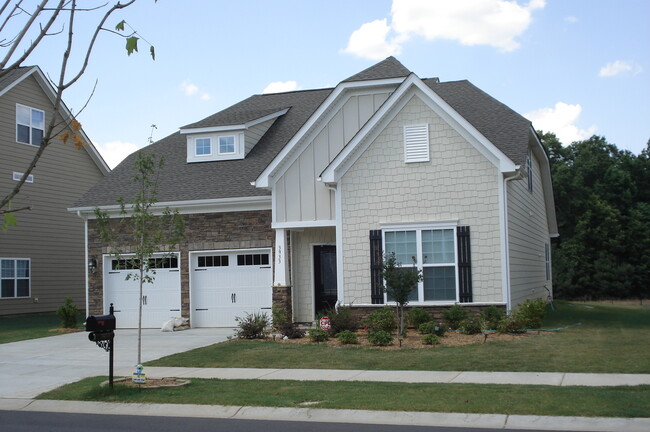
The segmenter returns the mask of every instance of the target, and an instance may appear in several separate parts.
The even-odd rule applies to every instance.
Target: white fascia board
[[[256,187],[265,188],[269,187],[271,177],[283,163],[287,157],[311,129],[315,125],[322,120],[322,116],[335,104],[344,91],[351,89],[358,89],[370,87],[399,85],[407,78],[392,78],[394,79],[375,80],[339,83],[336,87],[318,108],[280,152],[258,177],[254,182]]]
[[[38,70],[38,66],[33,66],[30,70],[26,72],[18,79],[0,91],[0,97],[2,96],[18,85],[28,77]]]
[[[180,129],[180,134],[194,134],[215,132],[219,132],[239,130],[245,130],[251,127],[264,122],[281,116],[287,113],[289,109],[287,108],[282,110],[281,110],[239,125],[229,125],[208,127],[198,128],[190,128]]]
[[[559,237],[559,233],[556,214],[551,174],[550,169],[550,163],[546,153],[540,140],[531,124],[531,133],[534,139],[535,144],[532,149],[540,164],[540,171],[542,182],[543,191],[546,210],[549,233],[551,238]]]
[[[332,220],[318,220],[316,221],[300,221],[278,222],[273,222],[271,227],[274,229],[301,229],[308,228],[331,227],[336,227],[336,221]]]
[[[215,199],[180,201],[158,202],[151,207],[154,214],[159,216],[167,208],[174,210],[178,210],[180,214],[217,213],[244,211],[271,210],[271,196],[262,196],[258,197],[246,197]],[[95,207],[76,207],[66,209],[70,212],[76,212],[80,217],[95,218],[94,213]],[[108,213],[110,217],[121,217],[120,213],[121,209],[120,205],[116,204],[115,205],[99,206],[97,208]],[[126,208],[128,214],[129,204]]]

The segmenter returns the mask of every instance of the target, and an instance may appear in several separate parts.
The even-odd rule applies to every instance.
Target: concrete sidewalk
[[[320,369],[203,368],[160,367],[145,367],[146,377],[153,378],[175,377],[181,378],[253,379],[262,380],[332,381],[357,381],[423,383],[463,383],[486,384],[541,385],[558,386],[625,386],[650,385],[650,374],[609,374],[542,372],[471,372],[449,371],[379,371]],[[133,370],[125,368],[116,370],[116,376],[130,376]]]

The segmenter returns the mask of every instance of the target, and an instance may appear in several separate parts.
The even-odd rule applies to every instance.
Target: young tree
[[[0,79],[12,73],[31,59],[34,64],[33,54],[37,47],[45,47],[56,46],[56,42],[62,38],[65,46],[60,66],[56,71],[48,71],[57,78],[49,80],[55,92],[55,97],[50,108],[46,113],[46,117],[50,119],[44,130],[40,146],[20,179],[9,193],[0,199],[0,214],[3,218],[2,227],[6,230],[8,226],[15,225],[15,211],[29,210],[30,206],[12,209],[11,200],[19,193],[21,188],[37,164],[46,148],[59,136],[65,143],[70,137],[79,149],[83,143],[79,135],[80,125],[76,118],[79,113],[61,121],[57,114],[61,112],[63,97],[63,93],[77,82],[86,71],[95,43],[101,32],[107,32],[118,35],[126,40],[126,50],[129,55],[137,49],[137,42],[142,39],[123,19],[113,30],[105,26],[112,14],[132,5],[137,0],[132,0],[110,6],[106,3],[91,7],[82,7],[77,4],[77,0],[43,0],[36,4],[24,5],[22,0],[6,0],[0,6]],[[93,19],[90,34],[85,36],[75,36],[75,23],[84,16]],[[73,55],[73,42],[82,48],[75,57],[81,65],[75,68],[70,65]],[[150,45],[150,55],[155,58],[154,47]]]
[[[143,285],[155,281],[155,263],[154,254],[162,251],[167,254],[155,256],[159,258],[169,258],[170,251],[175,249],[184,236],[184,223],[177,210],[163,209],[161,216],[154,213],[156,198],[158,174],[164,163],[164,158],[139,150],[133,165],[134,172],[133,181],[137,188],[137,192],[133,202],[127,203],[123,198],[117,199],[120,206],[119,219],[111,219],[108,213],[95,208],[98,229],[104,241],[111,245],[114,256],[120,260],[125,260],[127,269],[138,269],[137,273],[128,273],[126,280],[133,279],[139,282],[139,303],[137,364],[141,364],[141,342],[143,291]]]
[[[402,263],[397,262],[395,253],[391,253],[383,262],[381,276],[386,283],[384,289],[388,296],[388,299],[395,302],[399,324],[399,334],[404,335],[405,316],[404,311],[404,307],[408,304],[411,293],[417,289],[417,283],[423,280],[422,270],[418,269],[415,265],[415,259],[412,268],[406,268],[402,267]]]

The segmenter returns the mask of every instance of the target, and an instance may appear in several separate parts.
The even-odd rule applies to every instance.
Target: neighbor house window
[[[422,271],[424,279],[411,294],[410,301],[420,302],[447,301],[457,301],[457,277],[456,242],[455,227],[447,228],[425,228],[398,230],[384,230],[384,251],[387,256],[393,253],[404,269],[409,269],[413,266]]]
[[[14,181],[20,181],[22,178],[24,174],[25,173],[17,172],[13,172],[13,173],[12,177]],[[28,175],[26,180],[24,181],[27,183],[32,183],[34,182],[34,178],[32,174],[31,174],[29,175]]]
[[[40,146],[43,139],[45,118],[44,111],[21,105],[16,105],[16,138],[17,142],[28,144],[36,146]]]
[[[197,138],[195,141],[195,156],[206,156],[212,154],[211,145],[211,138]]]
[[[0,298],[7,298],[30,297],[30,259],[6,259],[4,258],[0,260],[0,273],[1,287]]]
[[[424,124],[422,125],[410,125],[404,126],[404,159],[406,163],[417,162],[427,162],[430,160],[429,153],[429,137],[428,124]]]
[[[222,154],[235,153],[235,137],[233,136],[221,136],[223,137],[219,137],[219,154]]]

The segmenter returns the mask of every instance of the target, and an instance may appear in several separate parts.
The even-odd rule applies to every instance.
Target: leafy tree
[[[20,68],[23,64],[34,63],[33,55],[37,48],[44,49],[53,49],[61,38],[65,44],[60,67],[55,71],[49,71],[49,75],[58,77],[49,81],[54,89],[55,97],[50,108],[46,113],[46,117],[50,119],[45,128],[41,142],[29,165],[23,172],[23,176],[5,197],[0,197],[0,214],[3,218],[2,226],[3,230],[16,224],[15,212],[31,209],[30,205],[11,209],[11,202],[18,193],[38,162],[46,148],[58,137],[66,143],[70,139],[79,149],[84,143],[79,134],[81,127],[75,116],[60,122],[57,116],[62,106],[64,92],[75,84],[86,71],[97,39],[102,32],[109,32],[126,40],[126,50],[129,55],[137,49],[137,42],[143,38],[123,20],[113,30],[105,25],[113,14],[131,6],[136,0],[127,1],[123,3],[117,2],[111,6],[107,3],[96,7],[83,7],[78,5],[77,0],[42,0],[36,4],[25,5],[22,0],[7,0],[0,5],[0,45],[4,50],[0,56],[0,79]],[[92,30],[89,35],[75,36],[75,25],[86,16]],[[70,64],[73,56],[73,42],[82,49],[77,54],[80,66],[73,68]],[[155,58],[154,46],[150,46],[150,55]]]
[[[127,268],[138,269],[138,273],[131,273],[126,276],[126,280],[133,279],[139,282],[139,303],[137,364],[141,364],[141,343],[143,288],[144,283],[153,283],[155,276],[155,266],[154,253],[163,251],[169,253],[176,248],[184,235],[183,219],[178,212],[165,208],[160,216],[154,215],[153,206],[157,203],[156,196],[158,175],[164,163],[164,158],[141,150],[137,152],[133,167],[134,171],[133,182],[137,187],[137,193],[132,202],[128,204],[123,198],[117,199],[120,206],[119,219],[112,219],[107,212],[94,208],[98,229],[103,240],[111,246],[112,254],[119,260],[127,260]]]
[[[414,289],[417,289],[417,283],[423,280],[422,270],[418,269],[414,263],[412,268],[403,268],[401,263],[397,262],[395,253],[391,253],[383,262],[381,274],[386,283],[384,289],[387,294],[389,299],[395,301],[399,323],[399,334],[404,336],[405,322],[405,318],[404,307],[408,304],[410,295]]]

